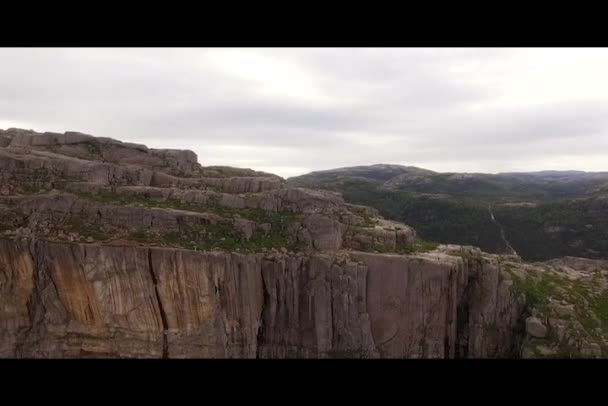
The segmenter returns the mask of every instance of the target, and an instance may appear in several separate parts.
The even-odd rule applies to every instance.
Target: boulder
[[[312,240],[313,247],[321,251],[330,250],[337,250],[341,248],[342,242],[342,232],[340,223],[332,218],[318,214],[312,214],[314,215],[307,216],[303,222],[303,226],[308,230]]]
[[[582,356],[589,358],[600,358],[602,355],[602,351],[600,345],[594,342],[592,342],[586,341],[582,343],[580,350]]]
[[[538,338],[544,338],[547,334],[547,327],[543,324],[541,320],[535,317],[528,317],[525,322],[526,331],[530,336]]]
[[[553,303],[551,307],[557,315],[557,316],[562,317],[574,317],[576,314],[575,310],[575,306],[572,304],[565,305],[557,303]]]

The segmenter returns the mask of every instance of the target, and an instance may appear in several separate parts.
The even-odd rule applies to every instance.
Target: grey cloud
[[[560,140],[567,139],[575,140],[581,137],[590,136],[596,136],[596,141],[601,142],[608,132],[608,105],[589,102],[573,102],[549,105],[522,107],[515,109],[505,109],[497,112],[470,113],[443,117],[428,124],[427,131],[442,133],[444,142],[449,145],[493,145],[501,147],[516,144],[522,146],[532,143],[548,141],[554,143]],[[418,142],[424,143],[426,139],[419,139]]]
[[[333,102],[325,103],[266,94],[264,84],[213,67],[213,54],[205,49],[0,49],[0,122],[27,122],[40,131],[59,131],[72,130],[159,146],[191,148],[197,152],[201,161],[223,162],[237,166],[242,162],[260,163],[263,167],[320,169],[361,164],[419,162],[449,166],[456,172],[473,161],[486,171],[506,170],[524,160],[541,168],[543,164],[559,160],[561,156],[597,157],[608,152],[608,99],[562,101],[541,105],[529,105],[523,100],[519,106],[491,107],[505,92],[493,82],[479,82],[475,72],[457,72],[464,66],[481,66],[481,71],[501,68],[501,63],[518,54],[514,49],[272,49],[246,50],[275,60],[286,61],[310,75],[314,89]],[[471,107],[486,104],[490,107],[477,111]],[[241,66],[245,73],[252,73],[247,66]]]

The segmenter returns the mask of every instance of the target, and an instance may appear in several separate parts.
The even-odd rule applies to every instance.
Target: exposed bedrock
[[[435,253],[406,256],[367,253],[294,255],[276,254],[240,254],[220,252],[199,252],[177,249],[80,244],[44,241],[0,240],[0,350],[3,357],[237,357],[242,358],[341,357],[431,358],[509,356],[518,315],[511,292],[493,264]],[[496,324],[497,333],[487,328],[486,324]]]

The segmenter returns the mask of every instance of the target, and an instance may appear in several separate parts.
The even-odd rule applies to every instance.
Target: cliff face
[[[477,357],[509,356],[512,350],[515,325],[522,308],[508,289],[509,281],[501,280],[492,261],[467,260],[439,253],[408,256],[354,252],[347,254],[242,254],[219,252],[202,252],[165,248],[111,246],[44,241],[0,240],[1,314],[0,354],[4,357],[237,357],[242,358],[335,357],[439,358],[460,356]],[[498,332],[489,334],[483,323],[496,323]]]
[[[475,248],[449,245],[438,246],[419,240],[411,227],[384,219],[372,208],[348,204],[338,193],[289,187],[277,176],[245,169],[201,166],[192,151],[162,150],[76,133],[54,134],[11,129],[0,133],[0,358],[126,357],[131,358],[470,358],[570,356],[601,357],[608,355],[608,263],[571,258],[526,265],[518,257],[486,254]]]

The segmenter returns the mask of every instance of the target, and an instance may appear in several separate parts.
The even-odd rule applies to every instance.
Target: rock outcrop
[[[446,358],[548,357],[561,356],[601,357],[608,355],[605,337],[608,267],[604,262],[571,258],[527,265],[516,256],[488,255],[473,247],[424,245],[411,227],[381,218],[375,209],[346,203],[338,193],[289,187],[277,176],[245,169],[200,166],[192,151],[162,150],[76,133],[54,134],[11,129],[0,134],[0,358],[122,357],[127,358]]]
[[[242,254],[222,252],[197,252],[183,249],[82,244],[41,240],[0,240],[0,269],[2,280],[11,282],[2,284],[1,353],[3,357],[246,357],[331,357],[442,358],[458,356],[459,334],[470,337],[466,356],[507,356],[511,350],[510,334],[488,337],[478,324],[478,319],[486,317],[484,306],[466,300],[464,293],[470,287],[477,263],[439,253],[410,256],[356,252],[347,254]],[[495,322],[511,334],[514,320],[498,313]],[[495,285],[496,303],[514,300],[508,291],[501,292]],[[490,272],[475,275],[478,284],[494,285]],[[468,307],[467,321],[463,324],[459,318],[463,307]],[[497,347],[492,354],[485,354],[492,345]]]

